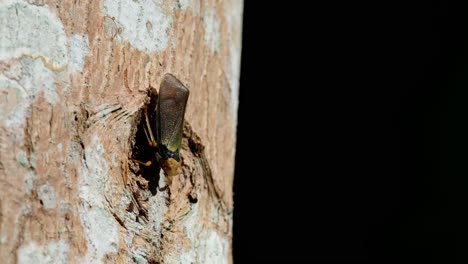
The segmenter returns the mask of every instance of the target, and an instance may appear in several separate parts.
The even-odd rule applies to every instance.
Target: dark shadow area
[[[158,190],[159,174],[160,168],[155,155],[157,149],[149,145],[144,129],[146,126],[144,112],[144,108],[141,108],[139,115],[139,119],[135,136],[135,143],[132,150],[133,157],[131,158],[139,161],[146,162],[152,160],[152,165],[148,167],[141,165],[139,167],[140,171],[135,174],[137,175],[141,174],[142,177],[148,181],[148,188],[154,196]],[[155,112],[157,101],[157,95],[149,91],[150,101],[147,106],[150,123],[152,127],[153,134],[155,137],[155,131],[154,127],[156,118],[156,112]]]
[[[467,218],[463,211],[468,194],[467,167],[468,131],[465,121],[468,111],[468,20],[466,5],[437,1],[376,2],[372,4],[342,3],[314,3],[307,8],[289,3],[278,5],[246,0],[245,4],[236,162],[234,185],[235,198],[233,250],[235,263],[444,263],[467,263]]]

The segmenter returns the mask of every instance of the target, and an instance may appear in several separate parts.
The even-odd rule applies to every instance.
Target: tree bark
[[[7,263],[231,263],[232,213],[232,195],[241,39],[242,0],[217,1],[213,0],[108,0],[96,1],[0,0],[0,260]],[[142,168],[132,160],[145,146],[140,133],[142,109],[152,101],[149,90],[157,90],[165,73],[176,75],[190,89],[181,154],[182,171],[167,188],[164,172]]]

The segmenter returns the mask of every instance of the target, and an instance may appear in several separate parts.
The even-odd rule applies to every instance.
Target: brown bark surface
[[[6,263],[231,263],[232,198],[242,11],[242,0],[219,1],[157,0],[94,1],[0,0],[0,259]],[[182,151],[182,173],[173,179],[169,189],[165,188],[166,179],[162,171],[153,175],[132,161],[137,150],[144,148],[138,129],[143,107],[150,102],[149,89],[158,89],[164,73],[172,73],[190,88],[190,96],[187,108]]]

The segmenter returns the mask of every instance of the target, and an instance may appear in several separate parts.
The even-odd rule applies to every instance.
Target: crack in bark
[[[31,162],[31,158],[33,154],[34,150],[34,148],[32,138],[32,132],[33,126],[32,122],[33,118],[33,112],[34,114],[33,107],[31,109],[31,115],[26,118],[24,130],[24,146],[26,154],[29,167],[27,168],[34,171],[35,169],[33,163]]]
[[[111,212],[116,221],[124,228],[126,229],[126,227],[124,222],[112,209]]]

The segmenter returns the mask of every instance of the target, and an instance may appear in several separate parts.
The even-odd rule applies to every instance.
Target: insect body
[[[178,175],[180,166],[180,151],[185,111],[189,95],[189,90],[177,78],[170,74],[166,74],[161,84],[156,109],[156,140],[153,135],[147,109],[145,107],[145,118],[146,124],[145,133],[150,146],[156,148],[155,158],[160,165],[168,179],[169,185],[171,176]],[[145,163],[138,161],[136,162],[149,167],[153,161],[149,161]]]

